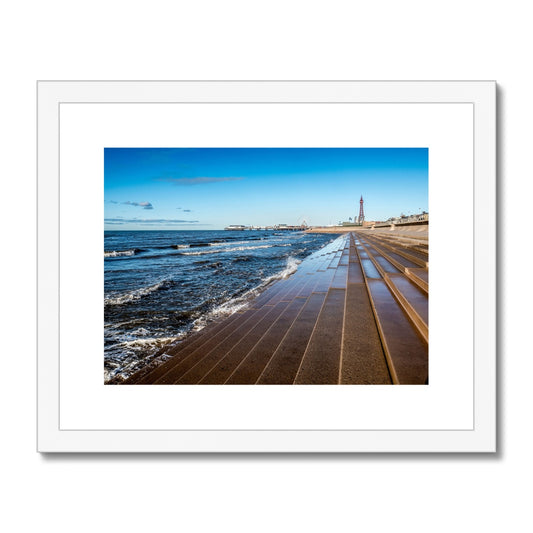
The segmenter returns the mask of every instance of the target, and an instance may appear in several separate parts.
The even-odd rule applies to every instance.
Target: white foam
[[[213,250],[212,251],[208,251],[188,252],[183,252],[182,255],[192,256],[196,256],[210,254],[219,253],[222,251],[220,250]]]
[[[237,241],[229,242],[225,241],[223,242],[213,243],[209,243],[209,246],[224,246],[241,245],[251,241]]]
[[[126,326],[141,322],[145,320],[142,318],[138,319],[135,319],[117,323],[105,323],[104,325],[104,329],[117,329]],[[162,318],[160,320],[168,319],[169,318]]]
[[[131,334],[137,336],[145,336],[149,334],[149,331],[145,328],[141,327],[133,331],[132,332]]]
[[[227,317],[247,307],[252,299],[258,296],[268,286],[275,281],[282,279],[286,279],[296,271],[301,261],[291,256],[287,258],[287,263],[284,270],[270,276],[261,282],[261,284],[254,288],[249,290],[243,294],[224,303],[216,307],[206,314],[200,317],[193,322],[193,331],[198,331],[204,328],[210,322],[215,319],[223,317]]]
[[[235,248],[231,248],[229,251],[242,251],[258,249],[277,247],[287,247],[292,245],[290,244],[271,244],[267,245],[247,246],[240,246]]]
[[[287,259],[287,264],[285,269],[280,273],[281,279],[285,279],[297,271],[298,267],[298,266],[302,261],[291,256],[290,255]]]
[[[202,255],[218,253],[240,251],[245,251],[258,249],[262,249],[276,247],[283,247],[292,246],[289,244],[267,244],[269,245],[245,246],[240,246],[228,248],[211,250],[207,250],[194,252],[183,252],[182,256],[183,255]]]
[[[153,285],[139,289],[114,297],[104,298],[104,305],[120,305],[132,301],[137,300],[153,292],[158,290],[166,285],[170,281],[167,279],[165,279]]]
[[[104,257],[111,257],[126,256],[130,256],[135,255],[135,250],[127,250],[125,251],[112,251],[104,252]]]
[[[163,337],[147,338],[137,339],[129,341],[125,341],[118,344],[119,346],[124,347],[135,347],[158,346],[162,346],[168,343],[178,339],[183,335],[178,335],[171,337]]]

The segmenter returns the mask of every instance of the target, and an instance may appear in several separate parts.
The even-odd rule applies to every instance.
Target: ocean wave
[[[182,255],[202,255],[227,252],[246,251],[258,249],[263,249],[277,247],[285,247],[292,246],[289,244],[264,244],[266,245],[248,246],[240,246],[228,248],[211,250],[206,250],[191,252],[181,252]]]
[[[107,306],[116,305],[120,305],[134,301],[139,299],[147,295],[164,288],[168,287],[171,282],[169,279],[165,279],[155,284],[128,292],[119,296],[107,297],[104,298],[104,305]]]
[[[129,326],[134,324],[143,323],[145,319],[141,318],[137,318],[139,319],[134,319],[121,322],[113,323],[104,323],[104,328],[105,330],[109,329],[113,330],[121,328],[125,326]]]
[[[229,243],[225,241],[215,241],[213,242],[195,242],[184,244],[173,245],[172,248],[179,249],[195,248],[200,247],[218,246],[229,245],[234,243]]]
[[[183,334],[170,337],[162,337],[140,338],[119,343],[116,345],[125,348],[148,347],[161,347],[182,337],[184,335]]]
[[[105,360],[104,371],[104,384],[116,379],[121,382],[149,363],[157,358],[163,361],[169,358],[166,354],[158,355],[161,350],[183,337],[183,334],[178,334],[174,336],[144,338],[125,341],[114,345],[113,350],[119,349],[121,353],[109,353]],[[146,354],[147,349],[150,353]]]
[[[298,259],[293,256],[288,256],[285,268],[281,272],[274,274],[265,279],[262,283],[260,287],[268,285],[274,281],[281,279],[286,279],[297,271],[299,265],[302,261]]]
[[[254,237],[243,240],[229,239],[219,239],[211,241],[201,242],[203,241],[171,245],[170,248],[178,249],[182,249],[200,247],[220,247],[225,246],[232,247],[236,245],[244,245],[249,243],[253,243],[261,240],[265,240],[265,237]]]
[[[138,260],[163,259],[174,256],[179,256],[183,255],[183,252],[175,251],[171,252],[161,253],[147,253],[139,256],[135,259]],[[171,248],[175,249],[174,247]]]
[[[104,257],[113,257],[128,256],[132,256],[142,251],[143,250],[139,249],[135,248],[135,249],[119,251],[104,251]]]
[[[245,243],[249,241],[235,241],[231,242],[223,241],[215,241],[209,243],[209,246],[233,246],[239,244],[247,244]]]
[[[281,271],[266,278],[257,286],[215,307],[211,310],[194,321],[192,327],[192,331],[199,331],[212,321],[216,319],[229,316],[244,308],[256,297],[274,282],[282,279],[286,279],[297,271],[298,266],[302,261],[289,255],[285,268]]]
[[[207,261],[202,265],[198,267],[196,267],[196,270],[215,269],[219,269],[223,266],[222,262],[218,261],[213,263]]]
[[[178,255],[193,256],[197,256],[211,254],[219,253],[224,250],[214,250],[210,251],[206,251],[188,252],[182,252]]]

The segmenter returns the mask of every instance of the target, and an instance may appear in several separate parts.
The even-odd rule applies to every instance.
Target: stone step
[[[399,240],[390,236],[376,235],[372,234],[365,237],[371,242],[380,242],[397,248],[402,249],[418,257],[423,260],[427,261],[429,253],[427,244],[417,244],[407,243]]]
[[[331,263],[332,259],[331,253],[336,254],[336,248],[335,251],[314,257],[307,258],[293,275],[286,280],[280,280],[269,287],[250,304],[256,308],[266,305],[274,305],[283,299],[287,299],[287,292],[291,297],[296,295],[302,288],[302,276],[310,276],[314,273],[327,270],[327,266]]]
[[[264,305],[273,305],[279,302],[280,293],[283,295],[290,290],[301,285],[303,279],[307,279],[306,276],[313,273],[313,269],[309,269],[308,265],[304,264],[302,268],[299,267],[297,271],[289,277],[285,279],[281,279],[274,282],[250,303],[251,306],[258,308]]]
[[[316,292],[311,294],[303,308],[275,351],[266,367],[258,379],[256,384],[292,384],[297,373],[304,353],[320,312],[326,296],[326,292]]]
[[[326,293],[331,286],[333,279],[335,275],[335,269],[328,269],[323,272],[317,272],[315,275],[317,282],[314,288],[314,292],[321,292]]]
[[[380,337],[366,286],[359,263],[354,262],[350,264],[349,278],[346,294],[346,302],[342,342],[340,380],[340,384],[388,384],[392,383]]]
[[[232,361],[223,360],[203,379],[202,383],[214,384],[218,383],[237,384],[254,384],[263,371],[289,329],[307,301],[308,298],[296,297],[284,310],[277,319],[257,342],[236,365],[237,357]]]
[[[399,226],[393,230],[391,228],[370,230],[356,231],[357,235],[368,236],[382,236],[386,238],[394,239],[395,242],[404,243],[411,246],[414,245],[427,245],[428,241],[428,225],[421,226],[416,230],[405,228],[401,232]]]
[[[342,341],[343,322],[346,292],[346,288],[331,288],[328,292],[303,356],[299,369],[294,380],[294,384],[338,384],[339,378],[340,360]]]
[[[317,272],[322,272],[326,271],[331,263],[333,256],[329,254],[323,257],[321,262],[317,269]]]
[[[384,257],[391,263],[400,271],[405,273],[406,268],[420,268],[420,265],[408,259],[402,255],[391,251],[379,245],[374,244],[373,247]]]
[[[416,245],[411,245],[411,247],[412,249],[424,254],[427,257],[429,257],[429,248],[428,244],[414,244]]]
[[[427,292],[422,291],[418,286],[410,281],[405,274],[399,272],[386,258],[382,256],[370,245],[366,245],[365,249],[369,258],[373,263],[380,275],[394,295],[404,310],[407,315],[427,343],[428,341],[428,301]],[[370,278],[378,279],[376,276],[366,276]]]
[[[406,263],[406,266],[415,266],[427,268],[429,265],[427,256],[415,251],[413,251],[403,246],[396,244],[380,242],[376,239],[370,239],[366,238],[365,243],[373,244],[375,248],[394,257],[399,256],[409,261],[410,265]]]
[[[280,285],[273,295],[264,305],[275,305],[283,301],[288,301],[293,299],[295,295],[293,295],[295,291],[297,291],[299,287],[301,287],[302,279],[292,279],[278,282],[279,286]]]
[[[233,321],[240,320],[245,313],[241,313],[237,312],[224,320],[220,320],[193,334],[186,339],[169,347],[165,347],[158,355],[168,354],[173,357],[153,369],[144,369],[127,379],[123,384],[150,384],[163,375],[175,365],[178,360],[176,357],[184,358],[206,342],[210,338],[230,326]],[[253,310],[248,310],[245,315],[250,316],[253,314]]]
[[[411,320],[427,343],[429,341],[428,326],[428,295],[412,282],[404,274],[398,274],[394,275],[387,275],[386,280],[388,285],[400,303]]]
[[[422,289],[428,294],[429,288],[429,273],[427,269],[421,268],[409,268],[405,270],[406,277],[407,276]]]
[[[209,352],[194,366],[179,379],[174,382],[179,384],[216,383],[218,379],[224,381],[255,345],[278,318],[288,305],[288,302],[280,302],[270,308],[263,317],[259,319],[253,327],[245,333],[237,331],[228,337]],[[216,367],[218,372],[211,373]],[[211,379],[206,378],[211,374]],[[214,376],[216,380],[212,381]]]
[[[300,297],[300,298],[304,297],[306,298],[310,296],[312,292],[314,292],[316,286],[319,278],[319,276],[315,275],[309,275],[305,281],[303,281],[299,289],[293,297]]]
[[[285,280],[278,280],[268,287],[258,296],[252,301],[250,305],[256,309],[258,309],[265,305],[269,305],[272,301],[275,296],[281,291],[283,291],[286,285]]]
[[[389,370],[394,383],[399,384],[425,384],[428,379],[428,345],[412,326],[403,310],[384,281],[376,279],[367,279],[367,283],[383,345],[389,365]]]
[[[428,378],[428,349],[427,340],[420,332],[414,322],[409,316],[409,309],[401,305],[398,294],[394,295],[388,284],[392,284],[389,277],[396,274],[387,274],[374,258],[373,253],[377,248],[366,245],[362,245],[368,241],[360,238],[361,245],[357,245],[357,252],[361,258],[362,249],[368,259],[361,259],[362,268],[372,308],[393,383],[400,384],[406,384],[425,383]],[[382,254],[386,259],[391,260],[387,254]]]
[[[428,268],[429,266],[429,259],[427,254],[423,254],[412,249],[411,248],[388,245],[384,246],[389,249],[389,250],[402,256],[416,264],[421,267]]]
[[[374,262],[379,270],[383,273],[398,273],[401,271],[390,261],[376,248],[372,244],[366,243],[368,244],[358,246],[358,250],[362,257],[371,258]]]
[[[335,253],[331,260],[331,261],[327,267],[329,269],[336,269],[339,264],[340,260],[342,256],[342,251],[339,251]]]
[[[348,270],[349,266],[348,265],[339,265],[336,270],[331,283],[330,289],[346,289],[347,282]]]
[[[356,254],[354,260],[350,259],[349,268],[348,267],[347,286],[356,283],[364,283],[365,281],[360,261]]]
[[[161,377],[154,382],[157,384],[174,384],[187,372],[202,360],[216,347],[222,343],[228,349],[238,342],[239,339],[257,324],[268,312],[272,311],[273,306],[264,306],[257,310],[253,310],[254,313],[244,319],[234,321],[217,335],[210,337],[209,340],[186,357],[180,357],[172,368]]]
[[[382,277],[378,269],[374,263],[370,258],[361,258],[361,263],[364,274],[367,279],[381,279]]]
[[[381,254],[377,252],[372,254],[375,261],[378,265],[385,273],[390,274],[395,274],[401,271],[397,268]]]
[[[283,282],[282,287],[280,283],[280,291],[285,299],[287,293],[291,293],[298,292],[298,290],[302,288],[302,284],[307,283],[311,277],[317,273],[317,265],[313,265],[311,269],[304,263],[304,267],[291,276],[291,277]],[[274,303],[278,300],[274,297],[273,301]]]

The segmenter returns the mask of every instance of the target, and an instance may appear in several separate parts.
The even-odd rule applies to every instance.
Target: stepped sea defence
[[[321,246],[306,255],[296,268],[282,276],[246,300],[228,316],[213,321],[201,330],[170,343],[160,349],[147,365],[116,383],[160,385],[199,384],[297,384],[301,385],[364,384],[428,384],[428,277],[429,261],[426,226],[424,231],[417,230],[416,236],[376,230],[360,229],[337,236],[321,235]],[[305,234],[291,238],[304,239]]]
[[[257,295],[277,280],[291,275],[304,258],[334,239],[332,235],[311,235],[289,232],[279,235],[271,231],[239,233],[221,231],[110,231],[105,233],[104,338],[105,382],[119,382],[149,364],[162,348],[172,342],[181,340],[216,320],[230,315],[247,305]]]

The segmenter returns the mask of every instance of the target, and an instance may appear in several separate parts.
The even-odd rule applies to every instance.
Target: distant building
[[[400,216],[395,217],[391,217],[385,221],[381,221],[374,223],[378,226],[388,226],[402,224],[410,224],[424,222],[429,222],[429,212],[423,211],[422,213],[406,215],[402,213]]]
[[[362,226],[365,218],[364,211],[364,201],[362,195],[361,195],[359,203],[360,204],[359,211],[359,215],[354,217],[353,222],[352,221],[350,217],[349,221],[339,222],[339,226],[340,225],[344,227],[358,226]]]
[[[243,225],[230,225],[224,228],[225,230],[240,231],[247,229],[247,227]]]
[[[363,224],[365,218],[364,211],[364,203],[362,195],[361,194],[360,203],[360,208],[359,212],[358,221],[359,224]]]

